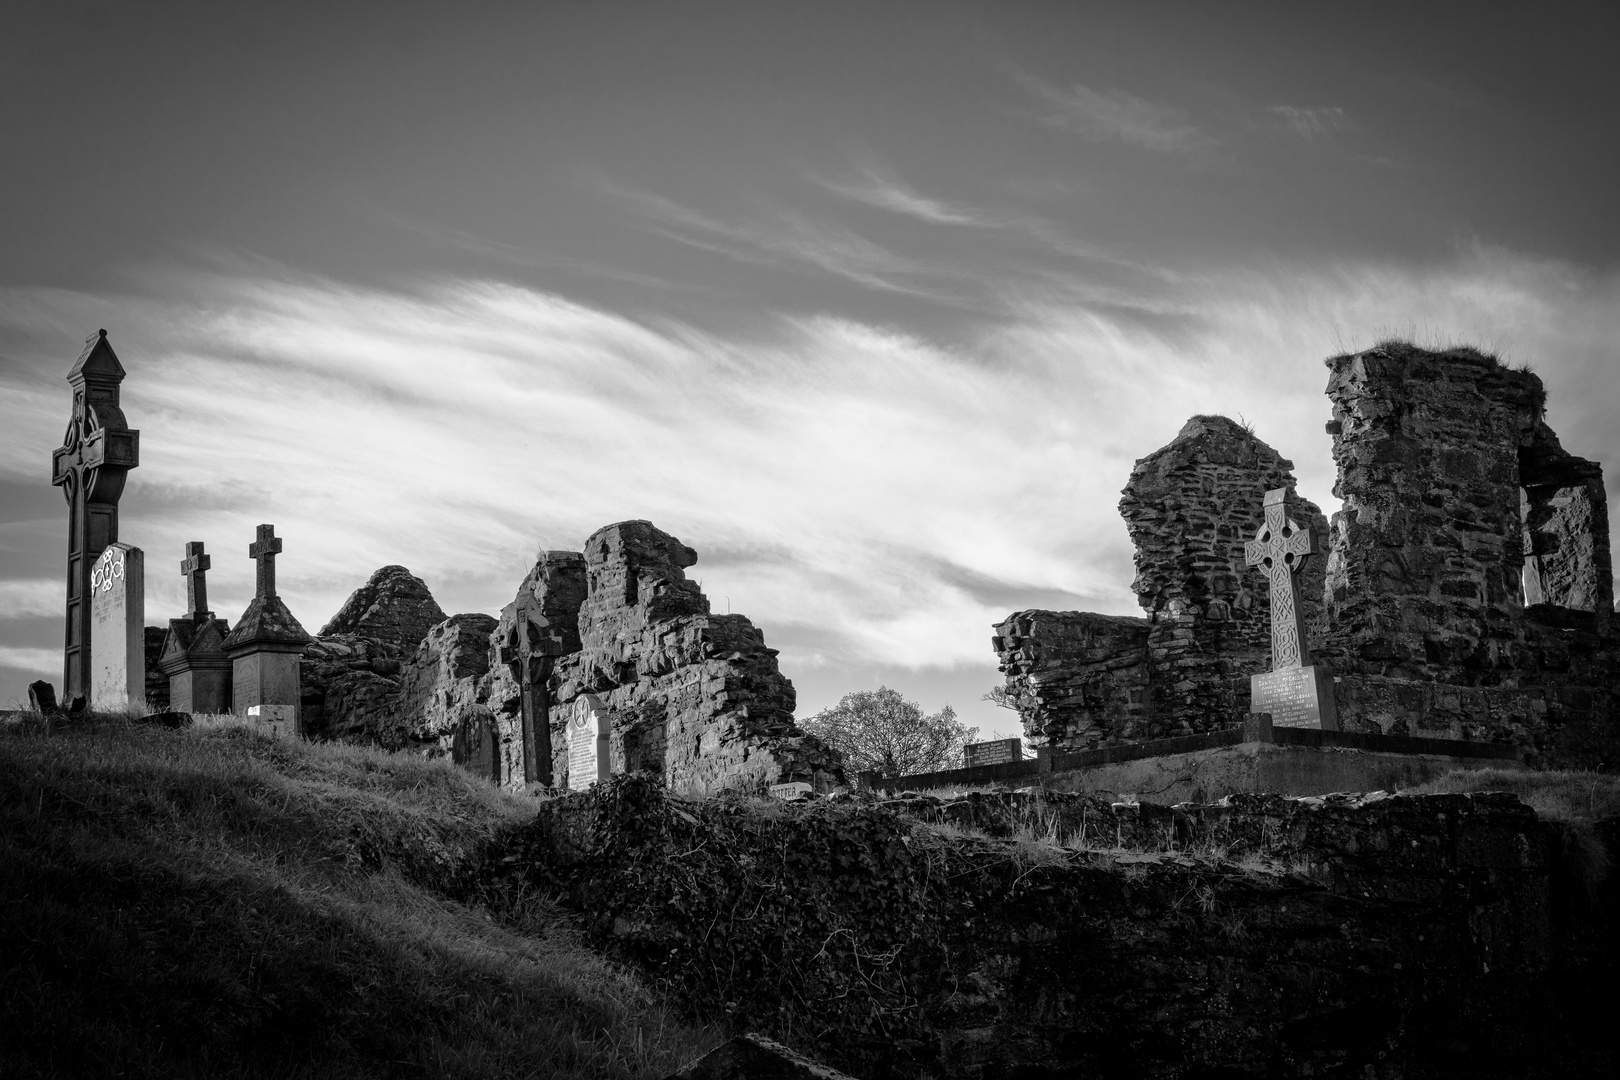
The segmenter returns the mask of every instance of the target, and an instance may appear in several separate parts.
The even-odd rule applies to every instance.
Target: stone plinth
[[[1274,726],[1339,730],[1334,677],[1330,670],[1323,665],[1303,665],[1257,673],[1251,676],[1251,713],[1270,713]]]
[[[90,585],[91,634],[90,705],[92,709],[114,711],[145,706],[144,556],[140,549],[121,543],[109,544],[92,567]]]
[[[232,663],[232,712],[245,716],[257,716],[268,721],[285,722],[290,714],[294,729],[302,734],[298,721],[301,698],[300,656],[312,640],[275,592],[274,556],[281,551],[282,541],[275,537],[271,525],[261,525],[249,553],[258,563],[256,596],[221,646]]]
[[[233,663],[222,647],[230,629],[224,620],[210,617],[198,622],[188,619],[171,620],[165,636],[159,668],[169,679],[169,706],[172,710],[197,714],[230,713]]]

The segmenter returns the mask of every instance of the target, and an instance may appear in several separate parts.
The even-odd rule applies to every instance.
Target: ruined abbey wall
[[[627,521],[596,531],[581,552],[543,550],[498,618],[476,613],[444,617],[423,583],[401,567],[384,567],[356,593],[304,654],[305,714],[313,718],[311,734],[451,756],[461,766],[514,790],[568,784],[568,720],[580,695],[594,694],[608,712],[612,772],[652,772],[675,790],[700,793],[802,780],[824,790],[844,782],[838,755],[793,724],[794,692],[759,630],[743,615],[713,615],[700,588],[683,573],[698,558],[693,550],[646,521]]]
[[[1340,510],[1329,525],[1316,507],[1292,494],[1292,465],[1238,424],[1221,417],[1193,417],[1172,443],[1137,463],[1120,504],[1136,548],[1136,590],[1147,619],[1022,610],[997,625],[993,644],[1028,733],[1053,746],[1103,746],[1235,726],[1248,710],[1248,674],[1269,668],[1269,606],[1265,580],[1243,562],[1243,544],[1260,526],[1265,489],[1289,488],[1288,515],[1311,531],[1317,548],[1298,578],[1310,652],[1333,670],[1340,723],[1354,731],[1512,743],[1533,764],[1591,764],[1615,759],[1620,675],[1606,501],[1600,465],[1566,453],[1543,418],[1545,392],[1539,378],[1468,349],[1437,352],[1390,343],[1327,361]]]
[[[614,771],[650,771],[664,776],[671,788],[698,793],[803,779],[824,790],[843,780],[836,755],[793,724],[795,693],[759,630],[742,614],[712,615],[707,598],[683,571],[697,561],[695,552],[647,521],[628,521],[599,530],[586,541],[587,595],[579,613],[581,650],[558,660],[550,680],[552,768],[556,784],[566,783],[567,757],[566,727],[575,698],[587,693],[600,696],[612,717],[610,752]]]
[[[1035,610],[1015,613],[996,627],[995,647],[1028,732],[1058,746],[1096,746],[1205,732],[1239,723],[1249,709],[1249,675],[1270,666],[1269,612],[1265,578],[1244,562],[1244,545],[1262,526],[1265,491],[1286,488],[1289,515],[1323,542],[1327,523],[1319,508],[1296,494],[1292,464],[1241,424],[1219,415],[1191,418],[1170,444],[1137,461],[1119,505],[1136,549],[1134,590],[1147,615],[1145,619]],[[1320,628],[1324,560],[1319,557],[1307,561],[1300,585],[1308,627]]]
[[[1354,730],[1514,742],[1533,760],[1574,762],[1590,757],[1613,734],[1617,665],[1607,509],[1599,465],[1566,453],[1543,418],[1545,391],[1539,377],[1468,349],[1433,352],[1393,343],[1328,360],[1333,446],[1343,510],[1334,516],[1326,588],[1329,624],[1323,651],[1340,675],[1340,712]]]

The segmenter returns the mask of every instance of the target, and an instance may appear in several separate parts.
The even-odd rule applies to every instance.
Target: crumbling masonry
[[[1170,444],[1136,464],[1120,504],[1136,548],[1136,591],[1147,619],[1047,611],[1019,611],[998,625],[993,643],[1028,732],[1055,746],[1100,746],[1234,726],[1249,710],[1248,674],[1269,667],[1269,612],[1262,579],[1244,567],[1243,543],[1259,526],[1264,490],[1287,487],[1290,517],[1309,525],[1325,558],[1311,558],[1300,581],[1313,654],[1334,669],[1340,721],[1349,730],[1514,743],[1533,764],[1590,764],[1614,758],[1620,642],[1616,640],[1606,501],[1599,464],[1566,454],[1542,418],[1545,395],[1540,379],[1471,350],[1433,352],[1393,343],[1328,360],[1337,495],[1345,505],[1328,527],[1317,507],[1293,494],[1292,465],[1242,427],[1222,417],[1194,417]]]
[[[757,628],[743,615],[714,615],[699,587],[683,573],[698,558],[693,550],[644,520],[603,527],[587,539],[585,552],[543,551],[498,619],[477,613],[444,617],[423,583],[401,567],[384,567],[351,599],[305,653],[306,716],[318,717],[311,733],[450,755],[461,765],[508,787],[567,785],[567,718],[581,694],[596,694],[611,716],[609,745],[613,772],[650,771],[676,790],[697,793],[802,780],[824,790],[844,781],[836,754],[793,725],[794,691]]]

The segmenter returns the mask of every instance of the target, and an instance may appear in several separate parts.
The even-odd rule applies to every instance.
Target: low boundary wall
[[[865,772],[858,777],[861,789],[883,791],[983,785],[1040,786],[1061,790],[1110,790],[1153,801],[1218,798],[1240,791],[1266,791],[1293,796],[1416,785],[1453,768],[1521,767],[1519,751],[1512,745],[1295,728],[1276,728],[1263,717],[1229,730],[1076,752],[1041,749],[1035,759],[888,778]]]

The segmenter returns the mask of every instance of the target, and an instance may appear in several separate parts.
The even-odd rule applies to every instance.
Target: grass
[[[683,1024],[657,995],[586,947],[571,918],[541,897],[524,903],[521,923],[497,920],[478,905],[457,900],[488,838],[534,806],[449,765],[371,749],[268,739],[240,721],[215,718],[176,732],[106,717],[67,722],[29,716],[0,726],[0,1032],[0,1076],[121,1077],[661,1077],[717,1044],[723,1032]]]

